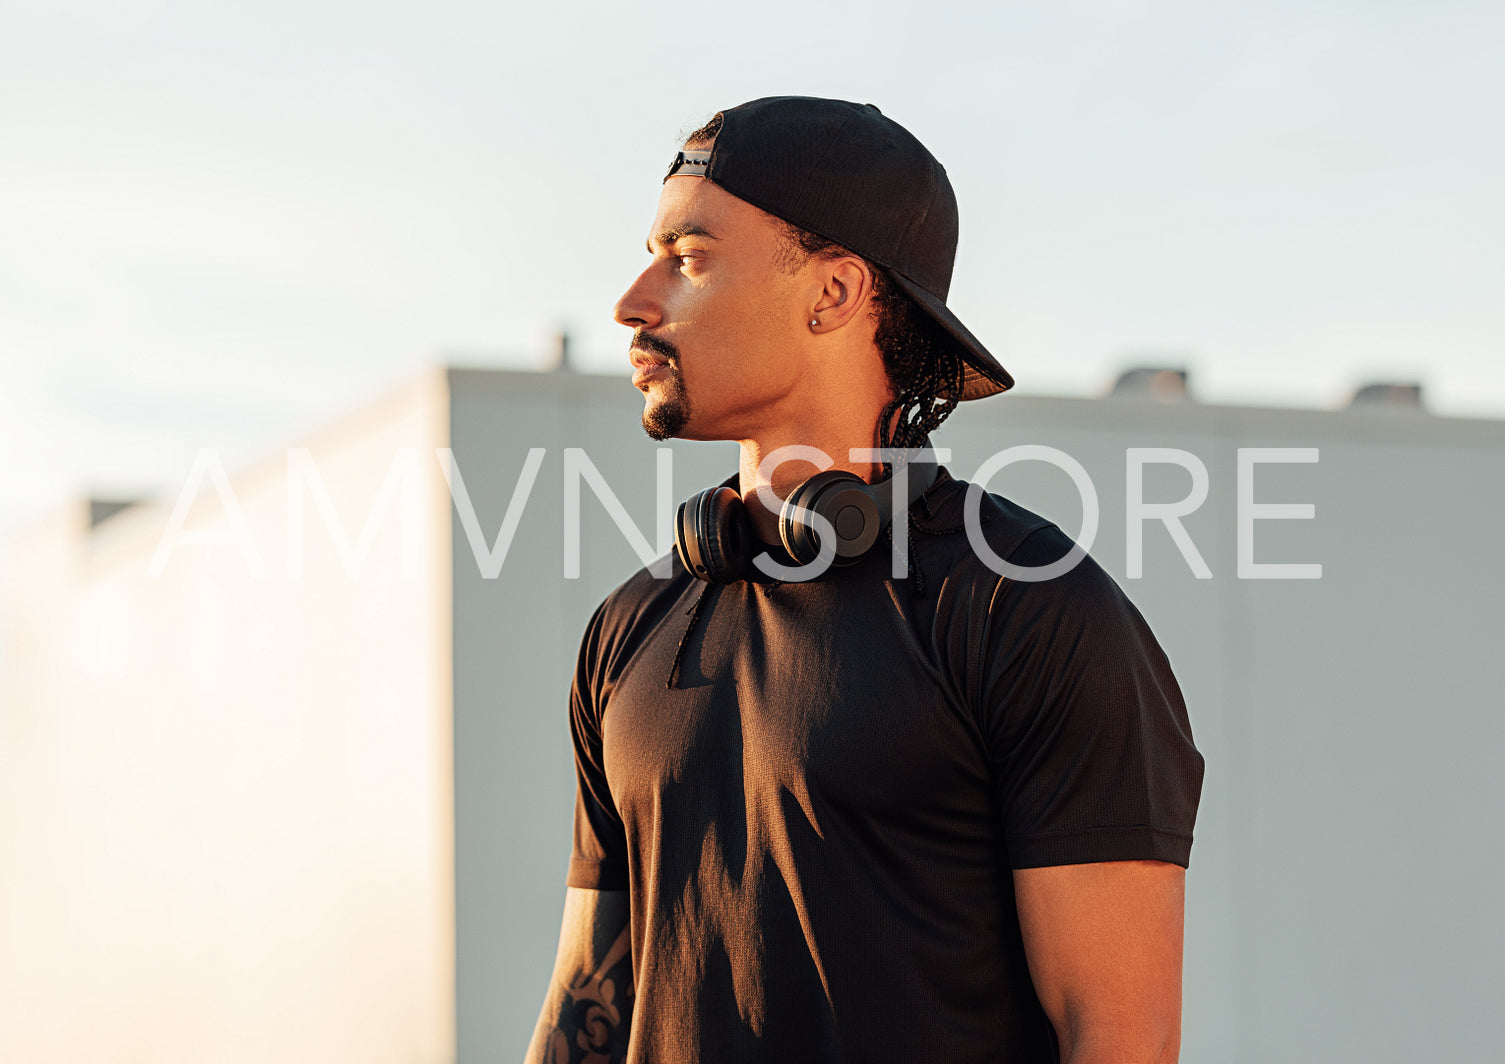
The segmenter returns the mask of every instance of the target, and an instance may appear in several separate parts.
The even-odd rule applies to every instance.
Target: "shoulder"
[[[938,564],[949,573],[969,572],[991,584],[1007,572],[1007,567],[996,563],[1007,562],[1017,566],[1038,565],[1043,554],[1047,563],[1065,555],[1075,544],[1050,520],[1002,496],[984,491],[980,486],[954,478],[943,468],[935,484],[929,489],[911,511],[911,525],[916,533],[915,547],[925,555],[927,564]]]
[[[915,511],[916,547],[923,565],[943,578],[942,598],[973,615],[966,629],[976,636],[980,622],[995,650],[1007,645],[1017,651],[1043,646],[1092,648],[1111,655],[1117,651],[1157,655],[1159,649],[1144,620],[1117,582],[1064,531],[1048,519],[1002,496],[982,491],[978,486],[944,476]]]
[[[586,626],[581,648],[582,658],[590,658],[600,666],[611,669],[618,658],[638,645],[674,611],[699,582],[686,571],[672,550],[666,560],[661,558],[640,569],[607,595],[596,608]]]

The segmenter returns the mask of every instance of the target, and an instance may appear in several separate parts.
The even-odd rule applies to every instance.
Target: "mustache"
[[[636,332],[628,350],[642,350],[659,356],[677,364],[679,357],[679,353],[676,347],[668,341],[642,332]]]

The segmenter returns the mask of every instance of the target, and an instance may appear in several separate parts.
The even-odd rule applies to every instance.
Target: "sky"
[[[626,376],[626,330],[611,322],[612,303],[646,262],[643,241],[676,139],[720,109],[763,95],[799,93],[873,102],[916,134],[947,167],[961,204],[961,238],[950,304],[1016,376],[1019,394],[1098,395],[1132,363],[1186,365],[1194,393],[1206,402],[1335,408],[1368,379],[1419,379],[1436,414],[1505,418],[1505,120],[1505,5],[1439,2],[1051,3],[482,4],[264,0],[255,4],[0,0],[0,535],[77,494],[175,493],[200,448],[216,447],[232,469],[443,361],[514,368],[545,365],[557,330],[569,329],[577,368]]]

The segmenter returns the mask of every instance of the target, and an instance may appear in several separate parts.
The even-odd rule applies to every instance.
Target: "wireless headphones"
[[[905,497],[897,498],[893,476],[870,485],[848,470],[826,470],[801,483],[784,501],[779,518],[780,537],[787,552],[801,566],[818,560],[821,544],[815,514],[834,530],[837,540],[832,565],[851,565],[871,548],[896,514],[905,512],[932,485],[939,469],[933,461],[910,461]],[[678,508],[675,530],[675,546],[682,563],[693,576],[713,584],[731,584],[746,577],[758,548],[747,509],[735,487],[736,476],[726,482],[695,494]]]

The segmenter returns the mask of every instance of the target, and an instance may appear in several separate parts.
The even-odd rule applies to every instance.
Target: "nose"
[[[614,309],[614,320],[618,323],[634,329],[656,327],[662,320],[662,312],[659,300],[652,290],[652,278],[653,268],[651,264],[633,283],[618,301]]]

